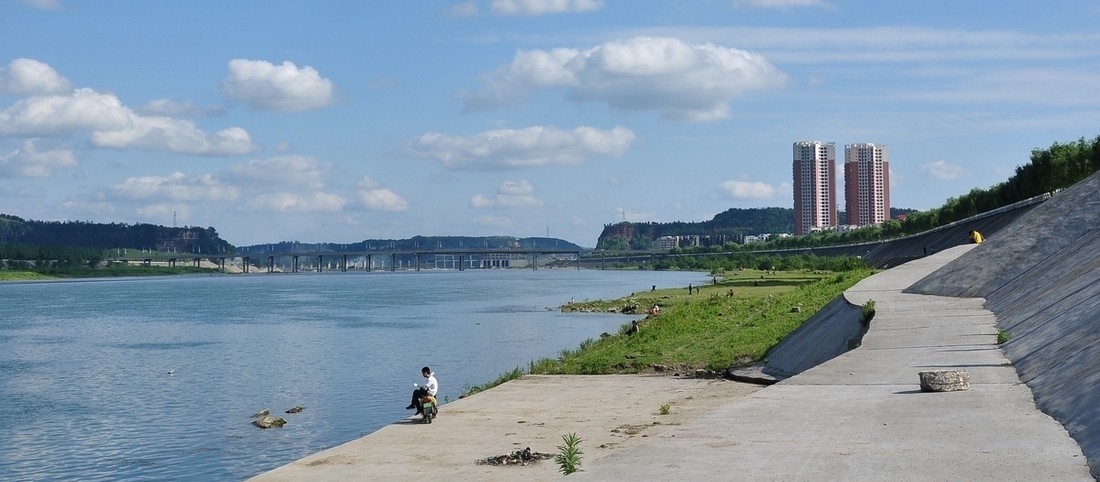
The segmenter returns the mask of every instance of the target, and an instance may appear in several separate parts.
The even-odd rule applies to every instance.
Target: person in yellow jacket
[[[978,231],[974,230],[973,229],[970,233],[970,235],[971,241],[975,244],[982,244],[983,240],[984,240],[982,236]]]

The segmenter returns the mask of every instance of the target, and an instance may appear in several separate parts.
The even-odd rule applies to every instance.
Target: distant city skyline
[[[890,205],[929,210],[954,197],[1007,180],[1035,149],[1100,134],[1100,32],[1100,4],[1086,0],[1065,0],[1055,8],[1040,2],[891,2],[828,0],[627,1],[623,0],[436,0],[425,2],[357,2],[264,0],[171,2],[58,0],[0,0],[0,212],[37,220],[213,227],[234,246],[286,241],[343,243],[424,236],[553,236],[591,248],[605,225],[620,222],[700,222],[732,208],[792,207],[791,142],[808,139],[888,144]]]

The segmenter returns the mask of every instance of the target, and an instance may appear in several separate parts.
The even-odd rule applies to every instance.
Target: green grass
[[[479,385],[465,385],[460,398],[468,396],[491,388],[521,377],[524,373],[522,369],[517,367],[511,371],[503,373],[495,380]]]
[[[733,365],[750,363],[761,359],[766,351],[784,338],[804,321],[861,279],[871,274],[870,270],[836,273],[803,271],[789,272],[769,272],[742,270],[727,274],[720,283],[702,286],[700,291],[688,296],[686,288],[636,293],[623,299],[604,301],[587,301],[564,306],[564,311],[605,311],[630,306],[638,306],[640,332],[634,335],[626,335],[631,324],[625,323],[616,334],[586,341],[576,350],[566,350],[556,359],[542,359],[530,363],[529,372],[543,374],[595,374],[647,372],[657,365],[678,369],[706,369],[721,372]],[[660,315],[655,317],[643,314],[656,303],[661,307]]]
[[[998,328],[997,331],[997,344],[1002,344],[1007,342],[1012,338],[1011,333],[1006,330]]]
[[[84,266],[61,268],[52,268],[35,271],[20,271],[0,270],[0,281],[41,280],[63,278],[78,278],[148,276],[161,276],[185,274],[220,274],[221,270],[212,268],[198,268],[181,263],[175,267],[130,265],[123,263],[109,263],[108,265],[94,268]]]
[[[0,281],[30,281],[54,279],[54,277],[44,275],[40,273],[29,271],[20,271],[0,270]]]

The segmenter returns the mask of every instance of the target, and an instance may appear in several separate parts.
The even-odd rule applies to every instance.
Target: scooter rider
[[[424,386],[419,386],[412,392],[412,401],[405,409],[416,409],[416,416],[423,413],[422,397],[429,396],[435,397],[438,390],[438,382],[430,368],[426,365],[421,371],[423,377],[427,379]]]

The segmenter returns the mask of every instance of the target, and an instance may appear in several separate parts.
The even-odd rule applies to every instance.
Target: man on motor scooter
[[[419,386],[412,392],[412,401],[405,409],[416,409],[416,415],[421,415],[423,412],[422,398],[426,396],[435,396],[438,390],[438,383],[433,373],[428,366],[424,366],[421,371],[423,377],[427,379],[425,386]]]

